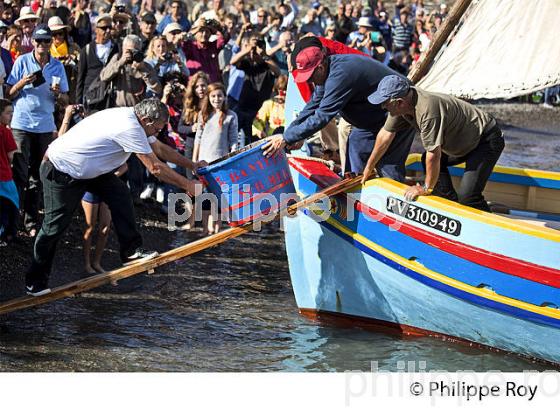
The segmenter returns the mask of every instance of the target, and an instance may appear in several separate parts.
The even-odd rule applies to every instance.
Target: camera
[[[126,8],[125,5],[118,5],[115,7],[116,11],[116,12],[120,13],[124,13],[126,12]]]
[[[171,94],[175,95],[180,94],[183,90],[183,89],[178,79],[173,79],[169,81],[169,83],[171,87]]]
[[[173,53],[169,51],[167,52],[163,55],[164,60],[169,61],[171,61],[173,58]]]
[[[85,116],[85,109],[83,105],[81,104],[77,104],[72,107],[72,120],[73,124],[76,124],[82,120]]]
[[[132,53],[132,61],[135,62],[139,63],[143,61],[144,59],[144,54],[143,52],[138,50],[134,50]]]

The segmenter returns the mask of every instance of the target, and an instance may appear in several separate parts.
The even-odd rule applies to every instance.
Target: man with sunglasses
[[[14,181],[17,187],[24,214],[25,227],[30,236],[34,237],[37,231],[38,223],[38,206],[40,195],[39,166],[47,147],[53,141],[53,133],[56,129],[53,114],[57,103],[61,106],[66,106],[68,102],[67,94],[69,89],[66,75],[63,64],[51,56],[49,51],[52,41],[51,31],[46,24],[39,24],[32,33],[32,40],[34,51],[20,56],[16,60],[7,81],[7,96],[14,101],[14,113],[11,126],[18,148],[13,161]]]
[[[128,26],[131,19],[130,15],[125,12],[119,12],[117,11],[111,14],[113,19],[112,24],[112,28],[111,33],[113,41],[114,41],[119,45],[119,50],[122,45],[122,41],[128,33]]]
[[[94,40],[85,46],[80,53],[76,90],[76,101],[82,105],[84,102],[84,96],[89,88],[99,76],[100,72],[107,64],[110,59],[119,52],[118,47],[112,40],[111,32],[113,19],[109,14],[102,14],[95,20],[95,36]]]
[[[154,14],[150,12],[147,12],[142,15],[141,20],[139,26],[140,30],[138,34],[142,41],[141,51],[145,54],[148,48],[150,42],[156,34],[157,21]]]

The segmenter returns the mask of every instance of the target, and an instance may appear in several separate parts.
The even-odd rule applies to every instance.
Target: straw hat
[[[179,31],[183,31],[183,30],[182,26],[178,23],[173,22],[173,23],[168,24],[165,28],[162,34],[165,35],[166,35],[171,32],[179,30]]]
[[[367,17],[360,17],[357,25],[360,27],[364,27],[373,28],[373,27],[370,22],[370,19]]]
[[[21,8],[19,17],[15,22],[16,24],[24,20],[39,20],[39,18],[33,11],[30,6],[25,6]]]
[[[48,26],[51,31],[59,31],[64,29],[67,30],[71,27],[69,26],[64,24],[61,18],[57,16],[54,16],[49,18],[48,22]]]
[[[113,20],[125,20],[127,24],[130,20],[130,15],[126,13],[124,13],[116,12],[113,16]]]
[[[109,14],[101,14],[96,18],[95,23],[96,26],[100,24],[99,23],[103,21],[108,21],[111,25],[113,20],[113,19],[111,15]]]

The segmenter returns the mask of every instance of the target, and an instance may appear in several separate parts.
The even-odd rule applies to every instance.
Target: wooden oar
[[[153,272],[155,268],[168,263],[204,250],[251,231],[256,223],[268,223],[275,219],[280,214],[286,212],[291,215],[299,209],[310,205],[327,196],[336,195],[359,185],[362,177],[356,177],[351,179],[345,179],[317,193],[311,195],[281,211],[277,211],[275,216],[268,215],[246,225],[225,230],[218,233],[163,253],[154,259],[119,268],[109,272],[92,276],[84,279],[69,283],[53,289],[50,293],[39,297],[26,296],[8,301],[0,305],[0,314],[3,314],[46,303],[75,295],[91,289],[145,272]]]

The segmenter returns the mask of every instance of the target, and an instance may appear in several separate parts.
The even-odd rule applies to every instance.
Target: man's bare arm
[[[363,173],[362,184],[366,182],[369,178],[371,174],[375,171],[376,166],[379,162],[388,149],[396,134],[392,132],[387,131],[383,128],[381,128],[377,135],[375,143],[374,148],[369,158]]]
[[[179,188],[184,190],[191,195],[195,196],[195,186],[201,183],[194,180],[189,180],[171,169],[168,165],[158,159],[155,153],[147,154],[136,154],[140,160],[148,170],[152,174],[162,181],[174,185]]]

